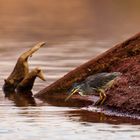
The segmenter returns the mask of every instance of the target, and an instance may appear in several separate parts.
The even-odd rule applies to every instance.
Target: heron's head
[[[64,100],[67,101],[73,94],[78,93],[82,96],[84,92],[83,88],[83,84],[81,84],[75,83],[70,91],[68,97]]]

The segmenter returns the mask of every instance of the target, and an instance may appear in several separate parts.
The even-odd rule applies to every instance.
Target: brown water
[[[43,82],[37,79],[33,92],[34,94],[51,83],[55,81],[68,72],[77,66],[100,54],[117,43],[131,36],[139,31],[140,20],[139,16],[140,10],[140,0],[80,0],[31,0],[0,0],[0,74],[1,72],[0,81],[0,85],[2,88],[3,83],[3,79],[7,77],[13,68],[17,58],[21,53],[40,41],[47,41],[48,45],[40,50],[31,58],[30,65],[30,69],[40,66],[44,71],[46,75],[47,81]],[[136,140],[140,139],[140,122],[135,120],[121,117],[110,117],[100,113],[95,113],[88,109],[71,108],[65,107],[52,106],[46,103],[44,103],[36,99],[37,106],[32,106],[17,100],[10,100],[5,97],[1,88],[0,100],[0,140],[7,140],[11,139],[26,140],[28,139],[33,140],[66,140],[70,139],[79,140],[99,139],[108,140],[125,140],[123,139],[132,140]]]

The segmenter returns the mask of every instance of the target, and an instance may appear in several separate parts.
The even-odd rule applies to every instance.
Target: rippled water
[[[7,140],[11,138],[16,138],[20,140],[26,139],[30,138],[31,140],[46,139],[52,139],[56,140],[63,139],[61,140],[70,139],[83,139],[83,140],[92,138],[97,139],[123,139],[130,138],[136,139],[140,138],[140,125],[133,125],[138,123],[133,120],[126,120],[122,118],[116,118],[104,116],[103,114],[97,113],[90,114],[90,112],[75,108],[59,107],[50,105],[37,100],[36,101],[38,105],[36,106],[29,106],[25,103],[20,103],[16,100],[12,101],[5,98],[3,93],[1,90],[0,99],[0,120],[1,124],[0,131],[1,140]],[[73,42],[68,42],[64,44],[51,46],[47,46],[41,49],[31,58],[30,63],[30,67],[31,69],[39,65],[45,72],[47,81],[43,83],[41,80],[37,80],[33,91],[35,93],[46,86],[53,82],[75,67],[85,62],[89,59],[106,50],[100,43],[96,42],[97,48],[91,47],[93,44],[93,42],[87,41],[77,41]],[[34,42],[22,42],[21,44],[11,42],[13,43],[1,44],[2,53],[0,62],[1,72],[0,85],[2,88],[3,80],[11,71],[19,54],[28,48],[25,46],[30,46],[34,44]],[[12,51],[7,47],[11,47],[18,51]],[[74,46],[81,48],[76,50]],[[20,44],[20,48],[17,48]]]
[[[0,15],[1,19],[0,28],[0,74],[0,87],[2,88],[4,78],[8,76],[12,70],[19,55],[20,54],[31,47],[39,41],[47,41],[47,45],[39,50],[30,60],[30,70],[38,66],[44,70],[47,81],[43,82],[37,78],[33,91],[34,94],[43,88],[52,83],[77,66],[100,54],[119,42],[125,39],[136,32],[139,27],[140,21],[138,12],[140,12],[138,5],[139,1],[135,1],[127,0],[127,5],[125,0],[123,2],[116,0],[112,1],[108,0],[104,1],[88,0],[87,1],[81,0],[75,0],[67,1],[61,0],[58,2],[57,0],[49,1],[51,0],[29,1],[23,1],[13,0],[13,4],[9,3],[10,0],[0,1]],[[28,139],[33,140],[67,140],[71,139],[78,140],[100,139],[107,140],[125,140],[123,139],[132,140],[136,140],[140,139],[140,122],[134,119],[119,117],[113,117],[107,116],[101,113],[96,113],[86,109],[52,106],[39,100],[35,99],[36,106],[23,102],[19,98],[15,99],[11,98],[9,99],[5,98],[1,88],[0,93],[0,140],[7,140],[11,139],[26,140]]]

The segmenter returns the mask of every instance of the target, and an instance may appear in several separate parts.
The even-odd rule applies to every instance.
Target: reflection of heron
[[[13,91],[18,87],[20,89],[24,87],[25,85],[25,88],[29,88],[32,89],[33,84],[36,77],[38,77],[44,80],[44,78],[42,74],[42,71],[41,70],[36,68],[37,69],[35,69],[29,73],[28,58],[31,57],[34,52],[35,52],[41,47],[45,45],[45,42],[40,42],[42,43],[39,43],[32,48],[21,55],[18,59],[13,71],[7,79],[5,79],[5,83],[3,87],[4,92],[5,91],[9,90],[7,91]]]
[[[121,75],[121,73],[119,72],[113,72],[107,73],[103,72],[105,73],[100,73],[93,75],[90,76],[86,78],[83,82],[76,84],[74,84],[74,86],[70,93],[70,94],[65,100],[67,101],[74,93],[78,93],[82,96],[86,95],[90,95],[94,94],[100,96],[100,99],[94,104],[98,105],[102,105],[106,99],[105,89],[109,87],[113,84],[114,80],[116,77]]]

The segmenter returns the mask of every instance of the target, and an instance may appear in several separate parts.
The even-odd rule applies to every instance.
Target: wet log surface
[[[123,60],[114,66],[109,69],[112,71],[119,71],[123,73],[123,74],[117,81],[112,88],[110,88],[107,92],[108,97],[105,104],[106,106],[111,107],[119,111],[126,112],[132,113],[130,114],[136,113],[140,115],[140,55],[136,55],[138,56],[123,59]]]
[[[78,107],[87,106],[93,104],[94,100],[93,101],[94,97],[90,96],[86,97],[82,97],[78,95],[73,95],[69,101],[65,102],[65,99],[67,95],[68,90],[72,87],[73,83],[82,81],[83,80],[88,76],[96,73],[103,72],[107,72],[118,71],[122,73],[122,75],[112,87],[106,91],[107,96],[107,100],[105,102],[103,106],[104,107],[108,109],[113,110],[120,112],[140,115],[140,33],[125,41],[124,42],[113,47],[109,50],[99,56],[80,66],[67,74],[63,77],[58,80],[35,95],[35,97],[39,98],[49,103],[54,105],[65,106],[74,106]]]

